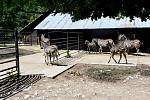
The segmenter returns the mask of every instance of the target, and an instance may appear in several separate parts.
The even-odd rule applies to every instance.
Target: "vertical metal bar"
[[[16,55],[16,67],[18,74],[18,78],[20,76],[20,72],[19,63],[19,55],[18,42],[18,31],[16,29],[15,34],[15,43]]]
[[[68,44],[69,40],[69,36],[68,35],[69,35],[67,31],[67,50],[66,54],[67,53],[66,57],[68,58],[72,56],[70,54],[69,51],[69,42]]]
[[[67,34],[67,52],[69,48],[68,43],[69,39],[68,38],[68,31]]]
[[[50,33],[48,32],[49,44],[50,46],[51,44],[51,40]]]
[[[78,34],[78,53],[80,49],[80,47],[79,44],[80,46],[79,39],[80,41],[79,35],[79,31]]]
[[[3,32],[4,36],[3,34],[4,37],[3,41],[4,45],[4,48],[6,46],[5,41],[6,43],[5,35],[4,31],[5,32],[4,30]]]
[[[30,37],[31,40],[30,41],[32,47],[32,33],[28,33],[31,34]]]

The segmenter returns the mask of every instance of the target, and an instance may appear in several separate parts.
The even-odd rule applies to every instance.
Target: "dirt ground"
[[[131,75],[126,77],[125,79],[114,82],[101,81],[93,79],[90,78],[82,74],[84,70],[92,66],[95,66],[102,67],[104,66],[95,65],[81,64],[77,64],[72,68],[64,73],[53,79],[52,79],[45,77],[36,83],[32,85],[23,91],[9,98],[8,100],[149,100],[150,96],[150,77],[146,76],[142,76],[138,74]],[[124,66],[120,66],[121,69]]]
[[[87,64],[86,65],[82,64],[78,64],[74,66],[74,67],[55,78],[53,79],[47,78],[49,77],[44,77],[37,82],[33,84],[29,87],[9,98],[7,99],[10,100],[143,100],[149,100],[150,96],[150,77],[146,76],[142,76],[138,74],[130,75],[128,76],[124,79],[116,82],[98,81],[99,80],[92,79],[84,75],[80,75],[84,69],[85,69],[90,66]],[[25,59],[21,58],[21,64],[23,64],[22,61],[23,62],[27,65],[31,65],[25,67],[21,65],[22,67],[21,66],[21,71],[31,71],[32,73],[36,71],[39,67],[38,71],[48,67],[49,68],[53,67],[51,66],[44,67],[44,63],[42,57],[41,59],[42,52],[41,55],[37,55],[37,54],[34,56],[34,60],[32,58],[32,65],[31,62],[26,64]],[[77,62],[80,63],[89,63],[89,64],[94,63],[96,64],[100,62],[106,64],[108,60],[109,56],[108,54],[86,54],[88,55],[82,57],[80,61]],[[129,64],[130,63],[132,63],[137,62],[141,64],[144,63],[150,65],[149,60],[150,56],[148,55],[144,56],[142,55],[138,57],[132,55],[128,55]],[[39,49],[39,46],[31,47],[27,47],[24,46],[19,48],[29,50],[35,52],[31,52],[28,54],[33,54],[43,51]],[[26,55],[27,51],[23,51],[23,55],[21,56]],[[110,64],[114,64],[113,60],[112,62],[111,60]],[[37,65],[40,63],[40,66],[42,62],[42,67]],[[30,60],[27,56],[26,59]],[[96,65],[89,65],[91,66],[95,66]],[[119,66],[122,67],[126,67],[124,66]],[[34,63],[35,59],[36,63]],[[22,69],[23,67],[25,70]]]

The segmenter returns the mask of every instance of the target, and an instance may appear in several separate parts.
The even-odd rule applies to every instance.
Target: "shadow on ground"
[[[6,59],[15,57],[16,54],[15,49],[11,50],[10,49],[6,51],[6,50],[4,51],[7,53],[1,53],[0,56],[1,61],[2,59]],[[23,56],[28,55],[39,53],[41,51],[35,50],[34,51],[32,50],[19,49],[19,56]]]
[[[35,75],[21,75],[18,79],[8,80],[9,79],[5,80],[7,79],[0,81],[0,99],[6,99],[18,93],[19,92],[20,92],[27,88],[38,81],[42,78],[42,76],[38,74],[33,74]]]

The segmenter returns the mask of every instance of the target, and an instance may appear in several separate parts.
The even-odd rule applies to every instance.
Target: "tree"
[[[144,21],[148,19],[150,19],[150,2],[147,0],[49,0],[49,1],[53,2],[49,4],[51,4],[51,8],[53,6],[54,9],[53,10],[57,12],[67,13],[71,14],[73,20],[78,20],[87,18],[96,19],[103,17],[105,17],[109,16],[110,18],[114,18],[118,19],[119,18],[128,17],[132,20],[136,17],[141,18],[142,21]]]
[[[1,0],[0,3],[0,27],[4,28],[15,29],[20,29],[24,27],[28,24],[34,20],[42,14],[47,11],[47,8],[44,6],[49,4],[44,4],[46,3],[46,0],[45,1],[45,2],[41,2],[44,0]]]
[[[92,19],[96,19],[109,16],[111,18],[119,19],[124,17],[128,17],[132,20],[136,17],[141,18],[142,21],[147,21],[145,20],[150,19],[150,2],[147,0],[1,0],[0,3],[0,27],[15,29],[16,27],[20,29],[21,28],[28,24],[36,18],[45,12],[49,9],[51,12],[58,13],[67,13],[71,15],[72,16],[72,20],[75,21],[82,19],[90,18]]]

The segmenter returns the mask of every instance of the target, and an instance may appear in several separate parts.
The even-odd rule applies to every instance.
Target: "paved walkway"
[[[63,66],[49,65],[47,66],[44,61],[44,57],[43,57],[42,53],[38,53],[36,54],[20,57],[20,66],[21,74],[42,74],[44,75],[52,78],[66,70],[71,67],[77,63],[95,64],[108,64],[109,54],[92,54],[88,55],[90,54],[85,55],[79,59],[77,60],[76,60],[69,65],[67,66]],[[150,66],[150,58],[149,54],[148,56],[137,56],[129,55],[127,56],[128,60],[128,64],[116,64],[112,59],[111,62],[110,61],[109,65],[117,65],[132,66],[136,66],[136,64],[149,64]],[[122,58],[121,63],[125,62],[124,58]],[[120,56],[116,55],[115,58],[118,59],[119,57]]]
[[[71,64],[67,66],[63,66],[51,65],[52,64],[46,65],[44,59],[45,59],[43,55],[43,53],[36,53],[38,54],[29,55],[21,57],[20,58],[20,67],[21,73],[22,75],[31,74],[41,74],[48,77],[52,78],[56,76],[61,73],[70,68],[74,65],[75,65],[76,62],[72,62]]]
[[[63,66],[49,65],[47,66],[44,61],[44,58],[43,53],[35,53],[37,54],[28,55],[20,57],[20,70],[22,75],[31,74],[41,74],[48,77],[52,78],[56,76],[61,73],[70,68],[77,63],[95,64],[107,64],[109,57],[109,54],[84,54],[84,56],[83,56],[79,59],[77,59],[71,63],[71,64],[67,66]],[[129,55],[127,56],[128,62],[128,64],[123,64],[124,61],[125,62],[124,58],[122,58],[121,62],[122,64],[116,64],[112,59],[111,62],[109,64],[110,65],[117,65],[132,66],[136,66],[136,64],[146,64],[150,65],[150,55],[142,56],[137,56]],[[117,59],[120,57],[117,55],[114,57]],[[13,63],[8,63],[11,64]]]
[[[125,60],[123,56],[120,63],[121,64],[116,64],[112,58],[109,64],[108,62],[110,55],[108,54],[88,54],[86,55],[79,60],[78,63],[82,63],[93,64],[100,64],[115,65],[119,65],[130,66],[134,66],[138,64],[146,64],[150,65],[150,55],[143,54],[140,56],[131,55],[127,55],[128,64],[125,64]],[[115,58],[118,62],[119,56],[119,55],[115,55]]]

